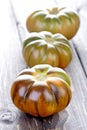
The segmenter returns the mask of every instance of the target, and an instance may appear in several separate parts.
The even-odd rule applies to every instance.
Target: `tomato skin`
[[[70,62],[71,62],[72,58],[72,51],[68,40],[61,34],[53,34],[49,32],[45,31],[41,31],[43,32],[34,32],[30,33],[29,37],[23,42],[23,52],[22,50],[24,58],[28,66],[31,67],[38,64],[50,64],[50,65],[58,67],[63,68],[67,67]]]
[[[46,117],[54,114],[65,109],[70,102],[72,96],[71,85],[70,79],[68,75],[65,71],[60,68],[56,67],[53,67],[47,64],[40,64],[31,68],[25,69],[19,73],[17,77],[14,81],[11,87],[11,97],[13,102],[17,108],[26,113],[30,114],[34,116]]]
[[[73,10],[66,8],[55,8],[57,7],[53,8],[50,11],[49,9],[45,10],[38,10],[31,13],[27,18],[26,22],[26,26],[29,32],[33,32],[48,31],[54,34],[56,33],[60,33],[64,35],[67,39],[70,39],[74,37],[78,30],[80,25],[80,19],[78,13]]]

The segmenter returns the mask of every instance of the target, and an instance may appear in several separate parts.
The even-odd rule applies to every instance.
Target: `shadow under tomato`
[[[39,130],[46,130],[50,129],[51,130],[55,129],[58,123],[59,118],[59,114],[58,113],[51,116],[45,117],[44,118],[31,116],[32,115],[26,114],[26,115],[33,128],[36,130],[38,129]],[[36,128],[35,129],[35,127],[36,127]]]

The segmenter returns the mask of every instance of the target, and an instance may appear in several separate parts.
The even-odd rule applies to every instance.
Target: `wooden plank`
[[[73,40],[77,53],[81,63],[84,69],[84,71],[87,78],[87,45],[86,40],[87,42],[87,35],[86,37],[87,33],[87,26],[86,28],[87,24],[87,14],[86,16],[87,10],[87,6],[83,7],[82,11],[81,9],[79,13],[80,17],[80,20],[81,22],[79,30],[76,36]]]
[[[16,24],[14,20],[13,14],[12,14],[9,2],[9,0],[3,0],[1,4],[0,5],[0,15],[1,19],[0,20],[0,130],[20,130],[18,129],[24,130],[24,127],[26,130],[28,129],[25,122],[26,122],[26,119],[23,113],[22,115],[21,112],[17,111],[17,110],[12,103],[10,97],[10,88],[11,84],[19,71],[23,69],[26,65],[25,66],[24,61],[22,57],[21,50],[21,46],[19,38],[17,29]],[[22,117],[22,121],[21,119]],[[25,123],[22,123],[23,122]]]
[[[16,1],[18,0],[13,1],[13,7],[10,7],[9,0],[7,0],[7,2],[3,0],[3,2],[1,6],[5,6],[4,3],[5,2],[7,7],[1,8],[0,7],[1,11],[0,12],[3,12],[4,18],[2,16],[2,25],[5,25],[1,27],[0,34],[2,34],[2,36],[0,40],[1,45],[0,52],[0,93],[1,91],[0,98],[0,130],[26,130],[55,130],[86,130],[87,126],[87,102],[86,104],[87,98],[86,94],[87,92],[87,79],[83,70],[82,66],[80,62],[77,54],[72,43],[73,59],[70,65],[65,69],[68,74],[70,75],[72,82],[73,97],[71,102],[69,106],[66,109],[59,113],[51,117],[46,118],[44,119],[40,118],[36,118],[25,114],[18,110],[13,104],[10,97],[10,90],[11,84],[17,75],[22,69],[26,68],[26,65],[22,56],[21,49],[21,41],[28,35],[27,31],[25,27],[25,19],[30,9],[28,11],[28,5],[33,5],[33,1],[26,1],[28,0]],[[51,1],[50,6],[55,2]],[[45,8],[45,6],[43,3],[43,7]],[[3,31],[3,27],[4,27],[5,31]],[[4,45],[5,42],[5,47]]]

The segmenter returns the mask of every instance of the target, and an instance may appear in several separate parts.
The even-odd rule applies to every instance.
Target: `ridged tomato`
[[[66,39],[71,39],[74,35],[75,37],[75,35],[79,28],[80,23],[80,19],[78,14],[74,10],[66,8],[56,8],[55,6],[55,8],[43,10],[37,10],[31,13],[28,17],[26,21],[26,26],[29,32],[33,32],[48,31],[55,34],[56,33],[60,33],[64,35],[66,37],[68,38]]]
[[[23,55],[26,62],[29,67],[31,67],[38,64],[49,64],[53,66],[57,66],[58,67],[63,68],[67,67],[70,62],[72,59],[72,51],[68,40],[61,34],[53,34],[49,32],[45,31],[43,31],[38,33],[34,32],[30,33],[28,38],[23,42]]]
[[[19,74],[13,83],[11,87],[11,97],[13,102],[16,106],[17,107],[22,111],[26,113],[30,114],[34,116],[38,116],[45,117],[52,115],[64,109],[70,102],[72,96],[72,92],[70,87],[71,83],[70,84],[70,79],[66,72],[60,68],[56,67],[53,67],[49,65],[45,64],[39,64],[41,65],[37,65],[31,68],[25,69],[19,73]]]

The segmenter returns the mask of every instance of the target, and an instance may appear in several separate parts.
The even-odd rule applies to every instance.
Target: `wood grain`
[[[80,28],[78,32],[78,33],[74,39],[73,39],[77,54],[80,61],[84,70],[84,72],[87,78],[87,45],[86,40],[87,42],[87,35],[86,37],[87,33],[87,27],[86,29],[87,21],[87,14],[86,16],[87,10],[87,5],[85,8],[85,5],[82,9],[82,10],[79,11],[80,19]]]
[[[11,85],[18,73],[22,70],[27,67],[23,58],[21,50],[22,50],[22,45],[21,47],[22,42],[29,34],[26,29],[25,25],[25,21],[27,16],[33,9],[42,7],[39,5],[42,4],[43,8],[50,6],[52,6],[56,4],[55,0],[51,0],[49,5],[49,1],[45,0],[43,3],[39,0],[37,0],[40,4],[37,5],[37,1],[35,5],[31,10],[28,6],[33,5],[34,0],[31,1],[27,0],[21,0],[17,1],[17,0],[8,1],[3,0],[1,5],[0,6],[0,14],[1,18],[0,31],[1,36],[0,39],[0,130],[86,130],[87,128],[87,76],[87,68],[86,63],[87,65],[87,59],[86,57],[87,53],[86,34],[87,31],[86,28],[87,19],[85,14],[86,10],[85,7],[81,12],[80,10],[81,24],[80,29],[77,34],[75,38],[71,41],[73,55],[73,59],[71,63],[65,70],[70,76],[72,82],[72,86],[73,96],[71,101],[68,107],[64,110],[59,113],[58,113],[53,116],[42,119],[43,118],[36,118],[26,114],[17,109],[13,104],[11,100],[10,93],[10,91]],[[44,3],[47,1],[47,4]],[[2,14],[3,11],[3,16]]]

